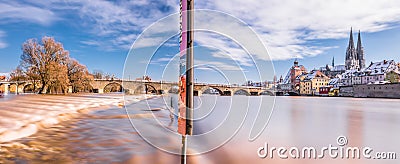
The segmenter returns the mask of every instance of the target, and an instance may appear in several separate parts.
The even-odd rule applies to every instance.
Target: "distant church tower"
[[[358,34],[358,39],[356,51],[357,57],[359,61],[360,70],[361,69],[365,68],[365,64],[364,49],[362,46],[361,41],[361,37],[360,30]]]
[[[352,29],[351,27],[349,43],[346,51],[346,55],[345,64],[346,70],[351,70],[360,68],[358,63],[359,63],[355,49],[354,45]]]
[[[361,39],[360,30],[358,34],[357,48],[355,48],[353,38],[352,28],[350,34],[349,44],[347,48],[346,53],[345,66],[346,70],[359,70],[363,68],[365,68],[365,62],[364,51],[361,43]]]

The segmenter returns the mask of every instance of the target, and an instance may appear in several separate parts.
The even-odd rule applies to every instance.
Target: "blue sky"
[[[358,30],[362,31],[362,40],[367,62],[393,59],[400,63],[400,2],[395,0],[354,0],[350,1],[340,0],[329,1],[311,0],[306,4],[302,1],[276,0],[259,1],[253,0],[222,0],[216,1],[204,0],[195,2],[195,9],[206,9],[220,11],[226,14],[221,17],[226,21],[214,21],[208,20],[195,22],[200,26],[209,26],[216,29],[226,26],[226,37],[212,32],[196,32],[196,62],[204,67],[195,68],[196,78],[200,82],[224,83],[227,81],[221,73],[228,77],[230,83],[244,83],[243,79],[254,80],[263,80],[272,79],[273,71],[267,68],[272,61],[278,77],[285,74],[296,58],[309,69],[317,68],[331,62],[333,55],[337,64],[344,64],[345,52],[348,41],[350,27],[353,27],[355,38]],[[157,50],[149,65],[145,62],[145,57],[140,54],[153,54],[148,51],[156,46],[159,36],[155,35],[145,38],[141,45],[134,46],[135,50],[129,51],[132,45],[152,24],[169,15],[179,11],[179,0],[143,0],[121,1],[88,1],[68,0],[58,1],[52,0],[44,2],[14,1],[0,1],[0,72],[11,72],[19,63],[22,42],[30,38],[40,38],[44,36],[51,36],[64,44],[64,48],[70,52],[70,56],[77,59],[88,67],[90,71],[99,70],[122,78],[126,56],[134,56],[132,60],[128,60],[127,67],[132,72],[126,71],[125,78],[135,78],[145,73],[157,80],[161,79],[171,81],[177,78],[177,58],[172,58],[178,54],[178,36],[173,37]],[[227,15],[243,22],[255,31],[268,53],[259,52],[256,45],[257,39],[236,43],[231,39],[239,35],[252,36],[241,33],[239,29],[229,28],[229,25],[237,25],[228,20]],[[167,24],[155,29],[165,33],[176,30],[179,26],[178,22],[172,20]],[[241,46],[246,46],[255,49],[250,59]],[[252,63],[256,62],[260,67],[259,73],[265,76],[258,77],[257,72]],[[147,72],[134,72],[147,65]],[[170,59],[176,59],[169,65]],[[162,74],[164,68],[168,74]]]

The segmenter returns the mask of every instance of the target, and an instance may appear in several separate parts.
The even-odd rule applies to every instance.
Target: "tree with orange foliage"
[[[30,39],[23,43],[22,48],[21,62],[19,67],[27,78],[29,80],[35,80],[39,81],[40,85],[39,93],[52,93],[50,94],[66,93],[68,90],[68,86],[72,85],[74,88],[78,88],[82,85],[87,85],[92,79],[85,66],[80,64],[77,60],[69,58],[69,52],[65,50],[60,42],[56,42],[54,38],[44,36],[39,43],[36,39]]]
[[[94,80],[94,79],[93,75],[91,75],[85,66],[81,64],[76,60],[71,58],[67,64],[67,67],[68,77],[71,87],[72,85],[72,90],[74,93],[79,92],[91,91],[92,89],[90,85],[90,82]]]

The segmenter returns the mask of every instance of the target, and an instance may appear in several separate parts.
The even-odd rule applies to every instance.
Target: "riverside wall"
[[[400,98],[400,83],[389,83],[387,84],[378,84],[358,85],[354,85],[353,87],[354,93],[354,97],[363,97],[382,98]]]
[[[342,97],[353,97],[354,95],[354,90],[353,86],[341,86],[339,89],[339,96]]]

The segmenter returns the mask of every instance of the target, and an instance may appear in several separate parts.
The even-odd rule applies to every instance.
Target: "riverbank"
[[[45,128],[51,126],[78,116],[82,113],[86,113],[93,110],[100,109],[106,109],[112,107],[121,107],[155,96],[147,95],[125,96],[121,94],[73,94],[69,95],[27,95],[15,96],[6,101],[0,101],[0,143],[8,142],[17,139],[29,136],[36,133],[41,128]]]

